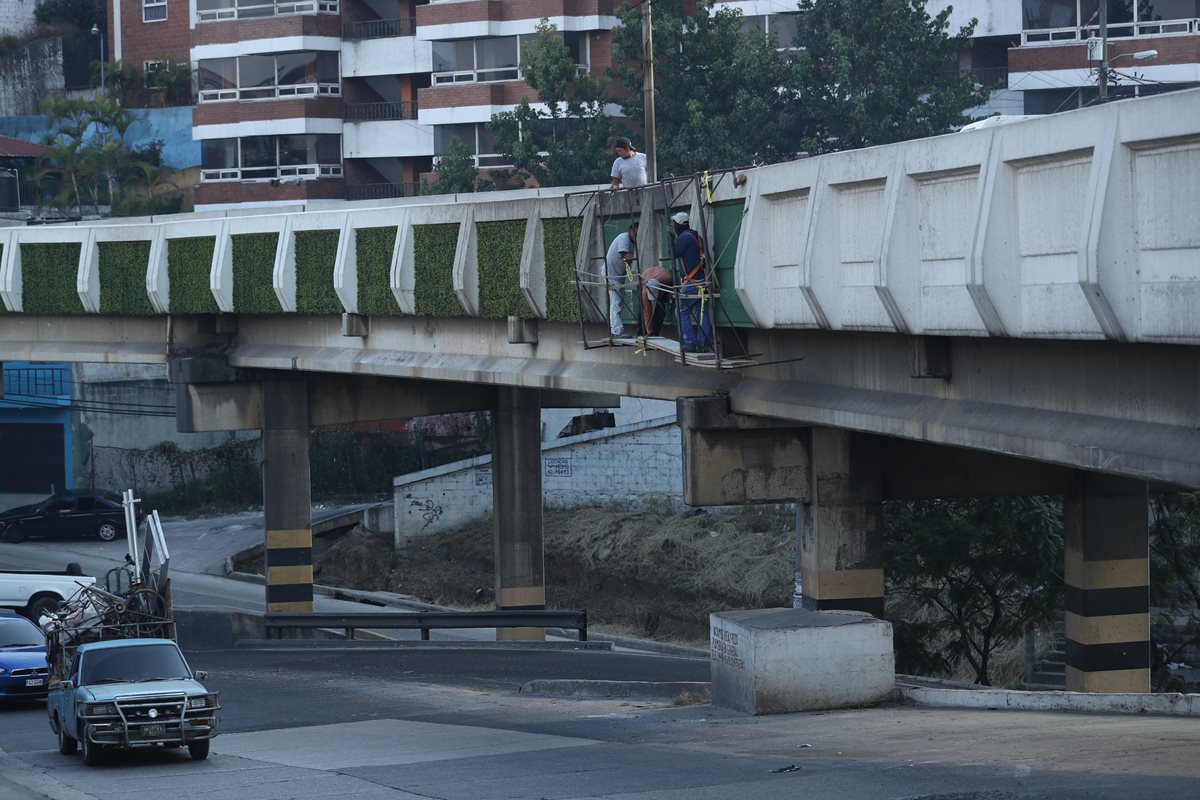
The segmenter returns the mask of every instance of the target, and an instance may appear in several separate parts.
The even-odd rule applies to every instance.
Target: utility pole
[[[1099,82],[1099,98],[1102,103],[1107,98],[1108,90],[1108,73],[1109,65],[1107,49],[1107,40],[1108,36],[1107,25],[1107,0],[1100,0],[1098,10],[1101,41],[1101,56]]]
[[[641,0],[641,14],[644,80],[643,85],[644,124],[646,141],[645,150],[648,182],[653,183],[657,181],[655,134],[654,66],[652,34],[652,16],[651,12],[652,0]]]

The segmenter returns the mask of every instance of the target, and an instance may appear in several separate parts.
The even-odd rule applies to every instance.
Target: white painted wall
[[[0,4],[0,35],[21,35],[33,27],[35,20],[34,13],[38,5],[37,0],[3,0]]]

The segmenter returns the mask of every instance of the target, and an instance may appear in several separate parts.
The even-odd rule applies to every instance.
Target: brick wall
[[[121,5],[122,62],[141,68],[145,61],[158,59],[165,56],[175,63],[187,63],[190,57],[191,35],[189,24],[189,0],[168,0],[166,21],[142,22],[143,5],[141,0],[124,0]],[[106,46],[106,56],[110,61],[115,60],[112,31],[110,29]],[[109,18],[112,19],[112,0],[107,0]]]
[[[342,24],[340,15],[318,14],[243,20],[237,20],[197,23],[191,40],[194,45],[229,43],[259,39],[300,35],[341,37]]]
[[[344,197],[344,185],[341,179],[304,180],[297,185],[287,180],[281,181],[279,185],[273,186],[268,182],[240,183],[236,182],[218,183],[202,183],[197,186],[195,193],[195,204],[206,204],[280,201],[314,199],[340,199]]]
[[[416,8],[417,25],[437,25],[486,20],[500,21],[523,20],[539,20],[544,17],[614,15],[615,0],[473,0],[469,2],[428,4]]]
[[[682,483],[679,430],[672,418],[629,425],[542,444],[542,476],[544,509],[564,509],[617,503],[626,510],[650,504],[682,507]],[[491,459],[487,456],[398,478],[394,491],[397,547],[416,539],[440,534],[485,517],[492,509]]]
[[[529,97],[531,102],[536,102],[538,98],[537,92],[524,81],[506,81],[500,82],[450,86],[438,86],[423,88],[418,91],[418,104],[421,109],[464,107],[487,105],[514,105],[520,102],[522,97]]]
[[[343,102],[340,97],[321,97],[308,99],[293,98],[276,100],[219,102],[199,104],[193,108],[193,125],[227,124],[243,121],[264,121],[303,118],[328,118],[341,119]]]
[[[1158,56],[1151,61],[1138,62],[1130,58],[1122,58],[1115,66],[1120,69],[1131,68],[1135,65],[1187,64],[1200,62],[1200,37],[1190,36],[1166,36],[1162,37],[1146,37],[1124,40],[1109,40],[1109,54],[1110,64],[1116,55],[1151,49],[1158,50]],[[1069,69],[1086,69],[1092,66],[1086,59],[1086,47],[1082,42],[1059,46],[1027,46],[1009,50],[1009,73]]]

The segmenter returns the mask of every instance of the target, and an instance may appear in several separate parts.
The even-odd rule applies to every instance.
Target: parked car
[[[5,541],[17,543],[33,537],[96,537],[103,541],[111,541],[125,534],[125,520],[121,497],[113,492],[76,490],[57,493],[36,504],[14,508],[0,513],[0,530]],[[137,517],[139,523],[143,515],[139,511]]]
[[[70,562],[65,571],[25,570],[0,570],[0,609],[11,609],[17,611],[36,623],[42,615],[58,609],[61,602],[75,595],[81,588],[95,583],[95,577],[86,576],[78,563]]]
[[[47,697],[48,691],[48,669],[46,657],[45,639],[40,629],[27,619],[12,612],[0,611],[0,700]]]

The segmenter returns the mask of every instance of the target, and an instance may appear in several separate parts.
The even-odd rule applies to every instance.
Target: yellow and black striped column
[[[540,397],[539,391],[512,387],[499,387],[492,421],[493,525],[497,608],[505,610],[545,610]],[[541,628],[498,628],[497,640],[545,640],[545,631]]]
[[[840,609],[865,611],[882,619],[884,606],[884,590],[881,459],[877,440],[867,436],[830,428],[814,428],[812,434],[811,465],[812,499],[800,521],[800,570],[803,607],[816,610]]]
[[[1067,690],[1090,692],[1148,692],[1150,688],[1148,513],[1147,484],[1143,481],[1104,475],[1082,474],[1078,494],[1067,497],[1064,506],[1065,546],[1065,585],[1066,683]]]
[[[266,530],[266,606],[268,611],[313,611],[313,587],[308,397],[306,383],[299,381],[264,381],[262,394],[263,410],[263,468],[264,517]]]

